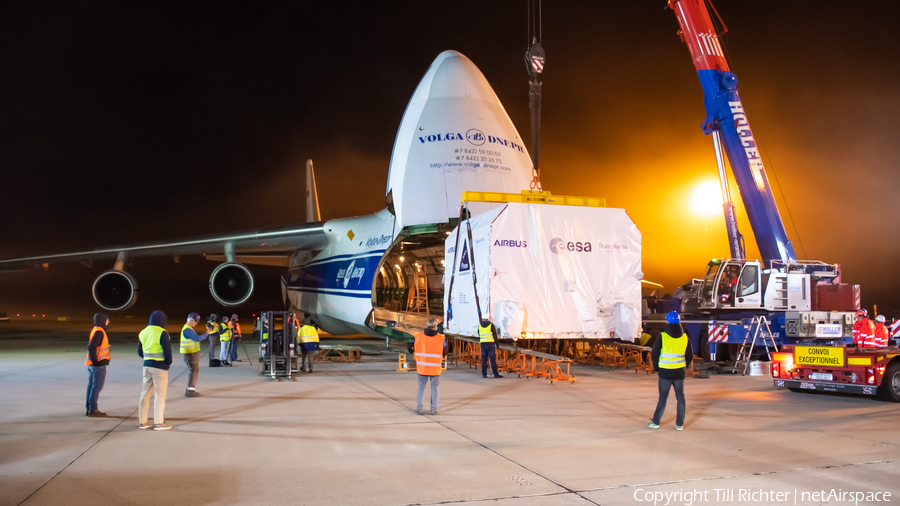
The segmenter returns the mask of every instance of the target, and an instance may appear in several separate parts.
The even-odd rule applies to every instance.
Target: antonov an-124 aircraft
[[[529,189],[533,165],[522,139],[486,78],[468,58],[455,51],[445,51],[435,59],[416,89],[404,113],[395,139],[386,189],[386,208],[371,215],[320,221],[312,164],[307,162],[307,224],[218,236],[14,259],[0,260],[0,270],[55,262],[105,260],[116,261],[113,268],[100,274],[91,288],[97,305],[110,312],[131,308],[138,294],[138,283],[124,269],[130,257],[203,255],[220,263],[212,272],[208,285],[214,299],[224,306],[237,306],[248,300],[254,288],[254,279],[247,265],[283,266],[282,292],[286,307],[302,315],[332,335],[362,334],[403,338],[424,327],[425,317],[443,315],[444,241],[459,218],[463,190],[516,193]],[[498,204],[469,203],[469,211],[474,215],[488,210]]]

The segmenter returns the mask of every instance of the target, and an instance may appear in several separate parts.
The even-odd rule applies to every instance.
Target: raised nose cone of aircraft
[[[465,56],[455,51],[445,51],[436,58],[420,82],[406,109],[395,140],[386,192],[391,195],[399,229],[408,225],[442,223],[458,216],[463,190],[505,192],[517,192],[528,189],[532,170],[531,160],[521,138],[494,91],[478,68]],[[474,214],[494,206],[489,204],[474,204],[469,207]]]

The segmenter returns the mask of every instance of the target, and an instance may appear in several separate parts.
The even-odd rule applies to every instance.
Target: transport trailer
[[[794,392],[809,391],[833,392],[876,396],[882,400],[892,402],[900,402],[900,348],[895,346],[858,348],[850,346],[786,346],[783,350],[772,354],[771,371],[775,386],[789,389]]]

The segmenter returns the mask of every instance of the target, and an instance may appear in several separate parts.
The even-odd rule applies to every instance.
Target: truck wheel
[[[414,354],[414,343],[407,343],[407,350],[409,354]]]
[[[900,402],[900,361],[895,360],[889,363],[883,376],[881,385],[878,388],[878,396],[881,400],[891,402]]]

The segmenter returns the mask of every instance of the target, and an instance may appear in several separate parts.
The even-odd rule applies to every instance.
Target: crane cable
[[[763,153],[768,161],[766,164],[771,171],[789,219],[796,235],[798,244],[805,258],[809,258],[807,255],[795,221],[793,218],[791,210],[776,172],[771,157],[768,153],[766,146],[759,132],[755,132],[757,143],[762,149],[761,156]],[[724,22],[714,6],[711,0],[704,0],[715,15],[715,19],[711,19],[715,31],[728,66],[732,73],[734,73],[734,65],[727,48],[725,42],[722,37],[728,30]],[[718,20],[721,30],[714,22]]]
[[[530,77],[529,86],[529,106],[531,113],[531,155],[533,164],[532,177],[530,184],[530,191],[542,191],[539,160],[540,150],[541,96],[541,84],[540,75],[543,70],[545,58],[544,50],[541,46],[542,40],[542,7],[541,0],[527,0],[527,49],[525,53],[526,68]]]
[[[527,0],[527,36],[526,45],[529,45],[535,42],[540,43],[542,42],[542,13],[541,0]]]

